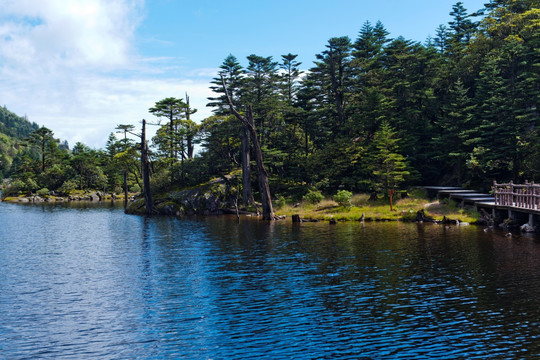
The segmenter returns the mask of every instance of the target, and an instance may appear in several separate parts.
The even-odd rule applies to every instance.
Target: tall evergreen
[[[230,96],[235,106],[240,105],[240,97],[242,85],[242,78],[245,71],[238,61],[236,57],[230,54],[224,60],[220,67],[220,72],[226,80]],[[221,77],[219,76],[212,79],[210,88],[217,96],[207,98],[210,102],[206,106],[212,107],[215,114],[228,114],[228,107],[227,100],[222,88]]]

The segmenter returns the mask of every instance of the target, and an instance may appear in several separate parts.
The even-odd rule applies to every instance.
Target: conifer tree
[[[388,190],[393,190],[402,184],[410,173],[406,159],[400,152],[399,139],[395,130],[391,127],[387,121],[383,121],[380,128],[375,135],[373,143],[374,153],[372,161],[373,171],[372,173],[375,178],[375,187],[377,191],[382,192],[386,195]]]

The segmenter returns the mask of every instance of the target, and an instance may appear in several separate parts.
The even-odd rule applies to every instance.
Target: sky
[[[330,37],[348,36],[354,41],[364,23],[381,21],[392,38],[402,36],[413,41],[424,42],[440,24],[448,24],[454,0],[308,0],[40,0],[0,0],[0,106],[4,105],[11,111],[53,131],[56,137],[67,141],[72,146],[79,141],[93,148],[103,148],[109,135],[120,124],[132,124],[139,128],[141,119],[156,120],[148,111],[156,102],[167,97],[184,98],[188,93],[192,107],[199,110],[192,118],[197,122],[211,115],[211,109],[206,107],[207,98],[212,95],[209,86],[224,58],[233,53],[244,67],[248,55],[272,56],[277,61],[282,54],[296,53],[303,69],[311,68],[316,53],[321,53]],[[471,13],[482,8],[486,0],[462,0],[464,7]]]

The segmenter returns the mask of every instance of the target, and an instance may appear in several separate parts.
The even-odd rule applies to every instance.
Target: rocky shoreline
[[[156,198],[153,205],[156,214],[173,216],[192,215],[215,215],[236,213],[236,206],[238,199],[238,190],[233,186],[231,186],[231,176],[226,176],[221,178],[215,179],[196,187],[177,191],[172,191]],[[125,213],[132,214],[145,214],[145,203],[143,197],[138,197],[129,203]],[[237,213],[250,213],[239,209]]]
[[[11,197],[7,197],[0,199],[0,201],[12,203],[33,203],[56,202],[90,201],[93,202],[113,200],[121,200],[122,198],[115,194],[105,193],[97,191],[98,192],[93,192],[83,193],[75,195],[71,195],[63,196],[59,194],[53,194],[44,196],[36,195],[23,196]]]

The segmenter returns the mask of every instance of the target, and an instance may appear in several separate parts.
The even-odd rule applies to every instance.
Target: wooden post
[[[509,204],[506,205],[513,206],[515,201],[514,200],[514,186],[513,181],[510,181],[510,195]]]
[[[498,194],[497,183],[495,179],[493,182],[493,187],[494,201],[495,205],[498,205],[499,203],[498,198]]]
[[[394,190],[393,188],[388,190],[389,195],[390,207],[390,211],[393,211],[393,200]]]

